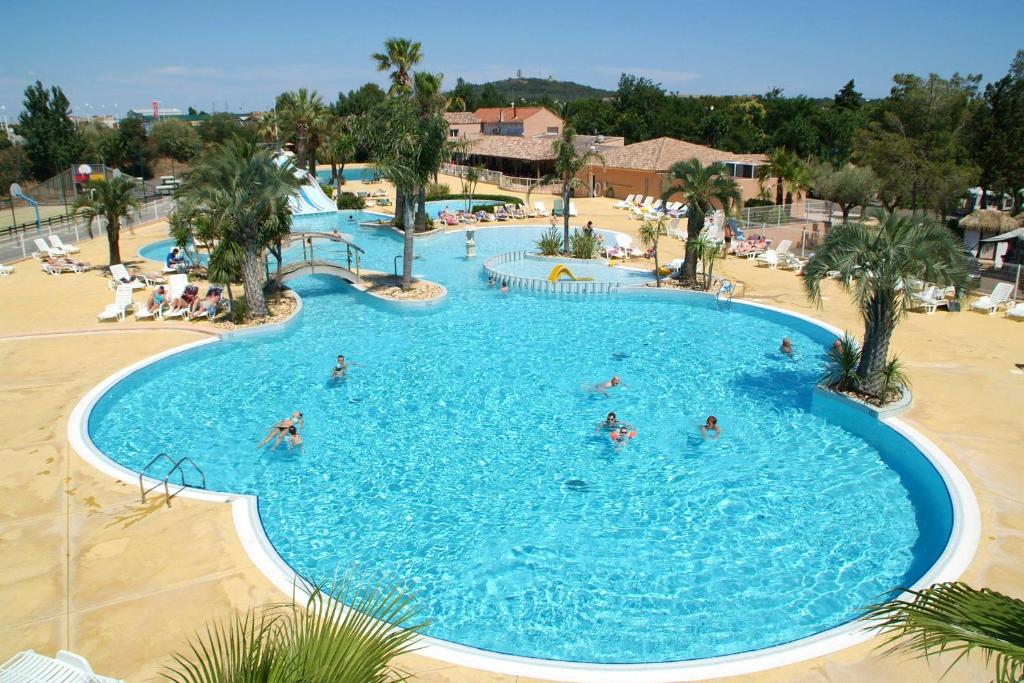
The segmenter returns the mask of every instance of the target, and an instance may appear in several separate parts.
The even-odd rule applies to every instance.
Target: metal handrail
[[[202,478],[201,488],[206,489],[205,474],[191,458],[183,457],[176,461],[164,452],[160,452],[149,461],[139,472],[139,483],[141,504],[146,502],[146,494],[163,485],[165,492],[165,500],[168,507],[170,507],[171,498],[186,488],[184,473],[181,466],[186,462],[190,464]],[[145,488],[144,481],[145,473],[161,458],[168,461],[171,466],[162,479],[148,489]],[[181,479],[181,488],[172,495],[169,490],[169,480],[174,471],[178,471]]]

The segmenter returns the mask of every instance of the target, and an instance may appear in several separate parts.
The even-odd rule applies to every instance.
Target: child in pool
[[[713,431],[715,440],[721,437],[721,430],[717,422],[717,418],[714,416],[709,416],[704,426],[701,427],[701,434],[707,440]]]

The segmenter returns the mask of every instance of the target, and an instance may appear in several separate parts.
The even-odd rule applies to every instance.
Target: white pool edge
[[[785,644],[738,654],[677,662],[646,664],[597,664],[555,661],[496,653],[424,636],[419,638],[417,654],[458,665],[512,675],[581,683],[666,683],[701,680],[754,673],[819,657],[868,641],[874,636],[867,621],[862,619]],[[968,481],[952,461],[929,438],[897,417],[880,419],[914,444],[942,477],[953,509],[953,525],[943,553],[922,577],[909,588],[916,589],[959,578],[974,558],[980,539],[980,509]],[[166,350],[119,370],[91,389],[75,406],[68,418],[68,443],[88,463],[117,480],[137,483],[140,474],[111,460],[95,446],[88,433],[89,414],[103,395],[131,373],[168,357],[221,340],[276,331],[295,322],[302,307],[301,298],[295,295],[298,305],[295,312],[281,323],[222,334],[219,338],[204,339]],[[276,587],[289,595],[306,592],[309,584],[282,559],[268,538],[260,518],[257,496],[217,492],[185,487],[176,497],[230,504],[237,536],[250,559]],[[839,336],[843,333],[838,328],[805,315],[762,304],[737,300],[733,303],[761,308],[806,321]],[[670,295],[678,293],[702,296],[710,295],[684,291],[645,288],[628,290]],[[142,477],[148,487],[160,481]]]

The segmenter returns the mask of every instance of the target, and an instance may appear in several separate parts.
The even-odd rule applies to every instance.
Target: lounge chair
[[[476,212],[475,217],[478,222],[489,222],[491,219],[491,215],[485,211],[481,210]]]
[[[0,264],[0,276],[7,276],[13,274],[15,271],[15,267],[7,265]]]
[[[78,253],[81,251],[78,247],[71,245],[67,245],[63,243],[59,235],[55,234],[50,234],[49,240],[52,247],[62,250],[66,254],[71,254]]]
[[[770,249],[755,257],[756,265],[759,266],[765,266],[771,269],[775,269],[779,263],[779,256],[777,251]]]
[[[546,208],[544,202],[540,201],[534,203],[534,207],[538,216],[541,217],[546,217],[550,215]]]
[[[655,200],[649,208],[649,210],[653,212],[657,212],[662,211],[663,200],[659,198]]]
[[[933,314],[939,306],[948,307],[948,301],[945,297],[938,294],[936,286],[930,286],[921,291],[911,294],[912,308],[923,308],[928,315]]]
[[[56,259],[67,255],[62,249],[56,248],[49,245],[41,238],[36,237],[34,241],[37,251],[31,255],[38,260],[41,260],[46,257],[52,258]]]
[[[124,320],[126,316],[127,311],[133,307],[133,290],[130,284],[122,284],[117,287],[115,294],[115,300],[112,304],[108,304],[105,309],[98,314],[98,319],[101,321],[117,319]]]
[[[513,218],[518,219],[523,219],[527,218],[526,212],[518,205],[512,205],[506,204],[505,206],[506,210]]]
[[[167,301],[168,303],[168,310],[163,313],[162,318],[166,320],[173,318],[178,318],[185,317],[188,312],[188,308],[173,308],[172,303],[181,297],[184,293],[189,283],[187,274],[178,274],[170,276],[169,280]]]
[[[1019,302],[1007,308],[1006,317],[1019,321],[1024,320],[1024,302]]]
[[[647,208],[651,207],[652,203],[654,202],[654,198],[651,196],[647,196],[640,204],[641,208],[647,207]]]
[[[1009,283],[997,283],[990,294],[982,296],[976,301],[971,303],[972,310],[982,311],[986,311],[991,315],[995,314],[999,306],[1006,304],[1013,290],[1013,285]]]
[[[685,241],[687,233],[685,229],[680,230],[679,226],[681,219],[679,218],[674,218],[667,223],[666,234],[671,237]]]
[[[114,264],[109,267],[109,270],[117,287],[123,284],[130,284],[135,289],[145,289],[146,283],[142,280],[137,278],[131,274],[123,264]]]
[[[569,209],[568,207],[569,215],[572,217],[578,216],[578,212],[576,206],[574,202],[570,200],[569,203]]]
[[[563,200],[559,198],[553,199],[553,204],[552,215],[557,216],[562,215],[563,211]]]
[[[505,210],[504,206],[499,205],[495,209],[494,215],[497,221],[504,221],[509,220],[513,217]]]
[[[163,308],[162,304],[154,309],[149,309],[147,300],[139,303],[134,304],[134,309],[136,320],[162,318]]]
[[[625,199],[613,204],[613,208],[621,209],[625,209],[631,206],[633,201],[635,197],[635,194],[629,194]]]
[[[63,650],[58,652],[56,658],[45,657],[29,649],[18,653],[0,667],[0,681],[6,682],[43,683],[125,683],[121,680],[97,675],[92,669],[87,660],[79,655]]]
[[[87,271],[91,266],[88,262],[74,260],[66,258],[55,258],[46,257],[43,263],[42,270],[47,273],[53,275],[58,275],[66,272],[83,273]]]

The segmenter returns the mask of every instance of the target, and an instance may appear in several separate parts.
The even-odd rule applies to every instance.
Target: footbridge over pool
[[[297,278],[315,274],[324,274],[339,277],[354,285],[360,286],[364,284],[361,275],[361,258],[365,251],[351,240],[350,236],[344,233],[304,232],[292,232],[283,241],[282,247],[286,248],[296,242],[301,242],[303,250],[301,260],[293,260],[274,273],[268,273],[268,281],[278,286]],[[346,257],[344,263],[317,255],[315,242],[323,240],[344,244],[346,248]]]

